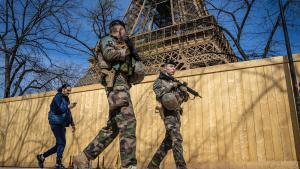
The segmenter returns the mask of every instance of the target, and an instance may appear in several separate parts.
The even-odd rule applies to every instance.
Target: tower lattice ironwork
[[[203,0],[132,0],[130,5],[125,15],[124,20],[127,25],[127,30],[130,34],[135,42],[136,47],[139,53],[142,57],[146,66],[146,70],[147,74],[153,74],[159,72],[160,66],[166,58],[171,58],[179,62],[177,69],[189,69],[198,67],[233,62],[237,60],[228,42],[223,33],[219,28],[213,16],[208,13],[202,1]]]
[[[162,63],[168,58],[172,58],[178,62],[177,69],[181,70],[226,63],[238,61],[237,60],[229,43],[223,33],[219,28],[215,18],[209,14],[202,0],[132,0],[128,8],[123,20],[126,24],[127,31],[135,43],[135,45],[146,67],[146,74],[154,74],[158,72]],[[91,84],[91,82],[87,83],[82,83],[85,79],[82,79],[81,85],[86,84]]]

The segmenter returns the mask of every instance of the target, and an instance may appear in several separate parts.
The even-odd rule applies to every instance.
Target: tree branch
[[[237,37],[237,41],[240,42],[241,36],[244,29],[245,24],[249,16],[249,14],[255,1],[256,0],[251,0],[253,1],[249,4],[250,3],[246,0],[244,1],[246,2],[248,7],[247,8],[246,14],[244,16],[239,30],[238,31]]]
[[[274,25],[270,34],[269,35],[267,42],[265,46],[264,51],[262,55],[262,58],[266,58],[270,50],[271,46],[271,44],[273,40],[274,35],[278,28],[280,24],[280,21],[281,15],[279,14]],[[290,1],[286,1],[286,2],[283,7],[284,12],[288,6]]]

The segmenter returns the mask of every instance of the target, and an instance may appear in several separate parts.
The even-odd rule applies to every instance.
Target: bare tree
[[[271,0],[262,1],[252,0],[229,0],[223,1],[205,0],[205,3],[209,11],[216,16],[217,21],[219,22],[218,25],[221,29],[227,36],[232,43],[237,55],[240,60],[247,60],[257,58],[265,58],[270,55],[278,53],[277,47],[283,45],[280,40],[275,38],[275,36],[281,26],[279,9],[277,1]],[[285,1],[284,6],[284,10],[287,12],[291,6],[289,1]]]
[[[57,58],[56,62],[51,55],[59,55],[60,52],[65,50],[64,49],[62,38],[57,31],[57,22],[66,22],[71,14],[71,12],[76,5],[74,0],[4,0],[0,2],[0,57],[4,58],[4,65],[0,68],[4,73],[4,98],[18,95],[22,95],[33,90],[38,89],[48,90],[53,87],[53,82],[58,81],[69,81],[77,77],[72,72],[73,68],[69,65],[65,66],[61,63],[57,63]]]
[[[89,19],[92,25],[93,31],[97,36],[99,38],[103,37],[104,36],[108,33],[108,27],[111,20],[114,19],[115,11],[119,9],[117,8],[116,4],[116,1],[114,0],[98,0],[96,7],[96,8],[89,10],[87,10],[88,16]]]
[[[96,42],[104,36],[108,35],[109,29],[108,31],[109,24],[112,20],[117,18],[117,14],[118,8],[116,4],[116,0],[98,0],[96,5],[90,9],[85,9],[84,13],[79,15],[83,18],[80,19],[87,21],[84,23],[90,23],[90,31],[95,35],[92,40],[83,36],[82,35],[82,25],[78,24],[74,29],[74,21],[70,20],[65,22],[58,21],[59,33],[67,38],[68,38],[68,42],[65,43],[65,45],[86,55],[90,56],[89,60],[90,64],[89,70],[87,70],[86,76],[80,79],[77,85],[86,85],[90,84],[90,76],[95,73],[94,67],[97,62],[97,58],[94,49]],[[68,46],[70,43],[70,39],[72,42],[72,46]],[[87,42],[91,40],[93,42]],[[93,77],[96,78],[98,77]]]
[[[108,33],[108,28],[110,21],[114,19],[117,10],[116,1],[114,0],[98,0],[96,5],[90,9],[84,9],[87,11],[82,14],[80,14],[81,18],[79,19],[85,20],[84,24],[89,23],[91,25],[90,29],[92,33],[96,35],[93,41],[94,44],[89,44],[88,41],[89,41],[86,37],[82,36],[82,24],[74,24],[75,21],[70,19],[63,22],[57,18],[57,22],[58,32],[63,36],[67,37],[68,42],[63,43],[71,48],[80,52],[93,56],[95,56],[93,49],[96,41],[97,41]],[[74,46],[68,46],[70,43]],[[72,40],[72,42],[69,41]]]

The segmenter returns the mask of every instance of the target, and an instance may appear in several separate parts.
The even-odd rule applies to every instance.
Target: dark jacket
[[[50,124],[53,125],[58,125],[67,126],[67,127],[71,124],[73,127],[74,125],[74,124],[71,112],[68,106],[70,103],[69,98],[60,92],[58,92],[53,99],[50,105],[50,110],[48,114],[48,119]]]

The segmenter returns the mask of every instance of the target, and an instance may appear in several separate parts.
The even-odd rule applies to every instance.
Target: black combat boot
[[[45,159],[43,155],[44,154],[39,154],[36,156],[37,162],[38,160],[38,165],[40,168],[44,168],[44,163]]]

